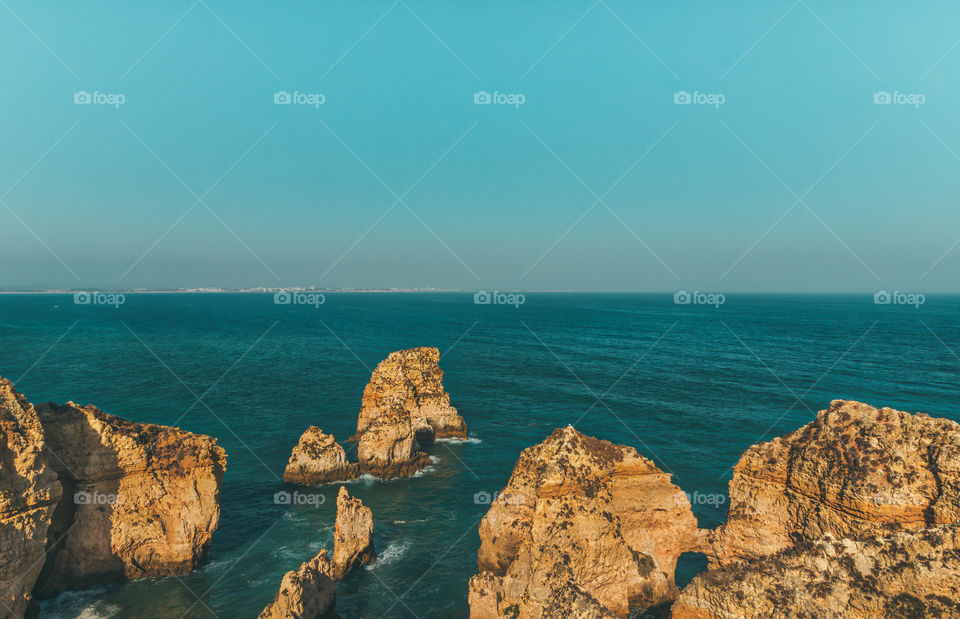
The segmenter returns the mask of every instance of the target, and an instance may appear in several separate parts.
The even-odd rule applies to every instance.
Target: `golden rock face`
[[[479,574],[470,581],[471,617],[515,616],[520,617],[579,616],[594,617],[626,617],[633,608],[647,608],[668,602],[677,596],[673,573],[680,554],[698,545],[701,536],[686,496],[662,471],[631,448],[591,438],[569,427],[557,430],[542,443],[523,451],[506,488],[497,496],[480,525],[481,546],[478,556]]]
[[[771,554],[792,546],[796,540],[812,541],[827,533],[840,537],[856,538],[897,529],[909,530],[960,521],[960,425],[950,420],[884,408],[878,409],[859,402],[836,400],[812,422],[788,435],[750,447],[736,466],[730,484],[730,507],[727,522],[714,533],[712,568]]]
[[[52,530],[53,544],[37,586],[37,595],[45,596],[110,580],[140,578],[190,572],[205,557],[220,515],[219,496],[227,456],[213,438],[165,426],[135,423],[103,412],[92,406],[81,407],[71,402],[60,406],[47,403],[36,406],[47,436],[52,465],[65,487],[64,497],[53,516]]]
[[[806,542],[764,558],[709,571],[694,578],[671,609],[673,619],[727,619],[781,617],[840,617],[858,619],[878,617],[959,617],[960,611],[957,595],[960,588],[960,529],[956,526],[940,526],[858,539],[838,538],[828,533],[814,542]]]
[[[10,381],[0,378],[0,431],[2,435],[0,446],[0,563],[0,591],[2,595],[2,615],[23,616],[32,598],[31,592],[43,566],[48,532],[54,511],[61,498],[62,492],[61,486],[45,452],[45,435],[35,409],[14,387]]]
[[[350,480],[366,473],[384,479],[407,477],[430,466],[430,459],[420,448],[421,443],[447,438],[467,439],[466,424],[450,401],[442,385],[443,372],[439,366],[439,352],[436,348],[423,347],[393,352],[376,367],[365,389],[357,423],[357,433],[348,440],[357,441],[357,463],[349,462],[342,447],[329,435],[316,427],[307,428],[294,448],[283,478],[290,483],[313,485]]]
[[[397,408],[405,410],[410,416],[413,429],[419,440],[428,442],[443,438],[468,439],[466,424],[455,408],[451,406],[449,394],[445,392],[442,382],[444,372],[439,366],[439,349],[431,347],[422,347],[393,352],[376,367],[363,393],[362,407],[358,417],[357,432],[361,432],[379,415]]]
[[[260,614],[257,619],[304,619],[324,616],[335,609],[335,593],[336,583],[333,566],[327,555],[327,549],[321,549],[314,558],[302,564],[297,570],[289,571],[284,575],[279,590],[274,599]]]

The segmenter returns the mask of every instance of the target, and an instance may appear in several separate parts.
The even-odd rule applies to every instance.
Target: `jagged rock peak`
[[[375,560],[375,554],[372,537],[373,529],[372,511],[359,499],[351,497],[345,487],[341,487],[337,499],[337,512],[335,524],[335,541],[333,561],[336,579],[340,580],[352,570]]]
[[[327,555],[327,550],[322,548],[313,559],[302,564],[297,570],[287,572],[283,577],[280,588],[273,601],[260,614],[258,619],[332,619],[336,618],[335,601],[336,586],[333,566]]]
[[[383,411],[399,407],[407,411],[418,439],[422,442],[430,442],[438,438],[467,438],[467,429],[464,420],[450,403],[450,398],[442,385],[443,371],[439,365],[440,358],[439,349],[432,347],[421,347],[392,352],[375,369],[364,391],[357,427],[358,435]]]

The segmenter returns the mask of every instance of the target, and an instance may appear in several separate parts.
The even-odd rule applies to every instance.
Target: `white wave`
[[[430,455],[429,457],[432,464],[436,464],[440,462],[441,460],[439,457]]]
[[[365,570],[371,570],[391,565],[398,562],[406,553],[412,544],[410,541],[389,543],[383,552],[378,554],[374,562],[365,566]]]
[[[69,591],[61,593],[58,597],[52,600],[41,602],[41,616],[45,618],[58,619],[107,619],[118,616],[122,610],[119,606],[97,599],[107,591],[106,586],[80,591]]]
[[[412,474],[412,478],[419,478],[424,476],[435,471],[435,468],[432,464]],[[432,462],[432,457],[431,460]]]
[[[77,619],[107,619],[116,616],[120,613],[120,607],[112,604],[101,602],[97,602],[86,607],[77,615]]]
[[[436,442],[452,443],[459,444],[477,444],[482,443],[482,439],[472,436],[466,439],[454,438],[440,438],[436,439]]]

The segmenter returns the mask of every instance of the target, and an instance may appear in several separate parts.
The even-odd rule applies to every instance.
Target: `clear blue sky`
[[[0,287],[128,287],[321,285],[330,287],[553,288],[588,290],[865,291],[881,289],[957,291],[960,228],[960,50],[960,8],[945,3],[725,2],[465,2],[410,0],[403,2],[87,2],[3,0],[0,7],[0,81]],[[274,104],[274,92],[323,93],[321,106]],[[677,91],[723,94],[722,106],[674,104]],[[477,91],[523,94],[522,106],[473,103]],[[923,105],[874,104],[877,91],[923,94]],[[122,106],[73,103],[77,91],[124,95]]]

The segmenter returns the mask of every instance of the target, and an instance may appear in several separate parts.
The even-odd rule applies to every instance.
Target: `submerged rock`
[[[713,570],[695,577],[683,591],[671,610],[673,619],[807,618],[865,619],[879,617],[960,617],[960,531],[954,526],[923,529],[855,540],[827,535],[813,542],[805,542],[785,551],[762,558]]]
[[[289,571],[283,577],[280,588],[273,601],[260,614],[258,619],[333,619],[337,616],[335,610],[335,587],[334,568],[327,555],[327,550],[323,549],[311,560],[304,563],[295,571]]]
[[[750,447],[736,466],[730,484],[730,505],[727,522],[714,534],[711,567],[772,554],[800,542],[814,540],[828,533],[841,537],[856,538],[894,529],[909,530],[960,521],[960,425],[952,421],[885,408],[877,409],[859,402],[836,400],[811,423],[783,437]]]
[[[333,435],[325,434],[319,427],[311,426],[301,436],[297,445],[293,450],[283,476],[285,482],[307,485],[314,485],[354,479],[358,476],[358,467],[356,463],[350,463],[343,448],[337,444]]]
[[[50,533],[51,548],[37,587],[37,595],[46,596],[107,581],[179,574],[191,571],[207,553],[213,531],[217,528],[221,511],[218,502],[227,456],[213,438],[165,426],[135,423],[103,412],[92,406],[81,407],[71,402],[60,406],[48,403],[36,406],[47,437],[47,446],[54,456],[51,462],[64,487],[64,495],[55,512]]]
[[[45,450],[44,432],[35,409],[14,387],[10,381],[0,378],[0,431],[3,436],[0,445],[0,591],[4,617],[22,617],[31,603],[31,592],[44,564],[48,530],[54,512],[63,492]]]
[[[358,434],[368,427],[377,416],[400,407],[408,413],[418,440],[427,443],[439,438],[467,438],[467,429],[464,420],[450,403],[450,398],[442,386],[443,371],[439,366],[440,355],[438,349],[433,347],[420,347],[393,352],[376,367],[364,391],[357,427]]]
[[[372,511],[358,499],[351,497],[345,487],[341,487],[337,499],[337,512],[335,524],[335,535],[333,565],[335,579],[340,580],[352,570],[374,560],[375,556],[372,538],[373,528]]]
[[[469,597],[472,617],[477,619],[496,616],[529,617],[581,616],[588,617],[626,617],[631,609],[646,609],[675,599],[674,571],[679,555],[700,545],[701,535],[685,494],[660,469],[633,449],[586,436],[569,427],[555,430],[542,444],[523,450],[506,488],[496,497],[480,526],[479,574],[471,579]]]

